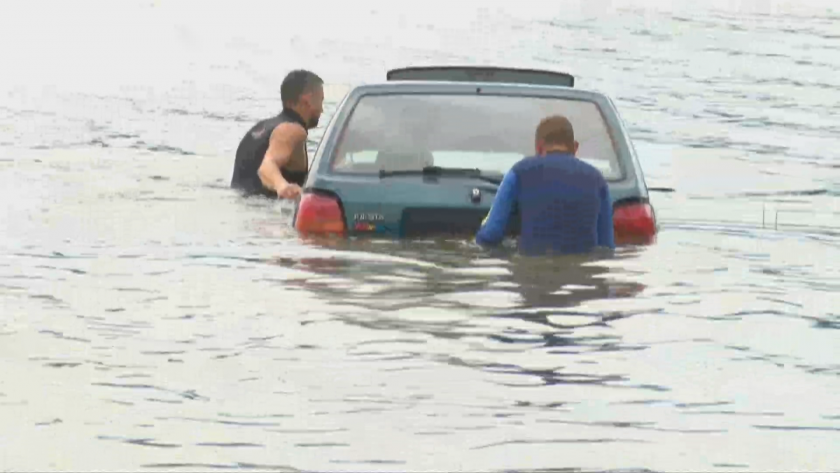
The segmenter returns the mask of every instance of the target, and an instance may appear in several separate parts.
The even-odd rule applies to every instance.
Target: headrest
[[[427,166],[432,166],[434,162],[432,153],[428,151],[379,151],[376,159],[376,163],[381,170],[389,171],[410,170],[419,170]]]

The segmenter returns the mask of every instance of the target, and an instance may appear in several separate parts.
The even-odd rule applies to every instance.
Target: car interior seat
[[[388,171],[421,170],[425,167],[434,165],[434,161],[432,153],[428,151],[379,151],[375,163],[380,170]]]

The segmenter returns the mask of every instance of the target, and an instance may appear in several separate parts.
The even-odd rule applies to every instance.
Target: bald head
[[[539,155],[544,155],[550,152],[557,152],[576,153],[578,148],[578,143],[575,141],[574,132],[571,122],[565,117],[561,115],[554,115],[544,118],[538,125],[535,138],[536,144],[536,150]]]

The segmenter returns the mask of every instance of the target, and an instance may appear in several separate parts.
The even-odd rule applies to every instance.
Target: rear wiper
[[[405,170],[394,170],[392,171],[380,170],[379,174],[380,178],[383,177],[405,175],[428,175],[441,176],[445,175],[454,176],[464,176],[471,177],[495,184],[501,184],[504,175],[486,174],[479,169],[475,168],[448,168],[436,166],[427,166],[421,169]]]

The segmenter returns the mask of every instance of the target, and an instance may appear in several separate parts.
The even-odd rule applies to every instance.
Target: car
[[[345,95],[328,124],[312,160],[302,195],[292,217],[295,228],[302,235],[332,234],[347,237],[370,235],[384,237],[407,238],[442,236],[474,236],[489,211],[504,173],[520,159],[534,154],[535,130],[541,119],[551,114],[563,114],[572,122],[579,145],[578,157],[600,169],[611,190],[616,244],[644,244],[654,242],[658,228],[641,167],[629,135],[613,101],[606,94],[574,88],[575,77],[565,72],[476,66],[426,66],[388,70],[386,81],[356,86]],[[518,209],[507,228],[507,236],[516,237],[519,233]]]

